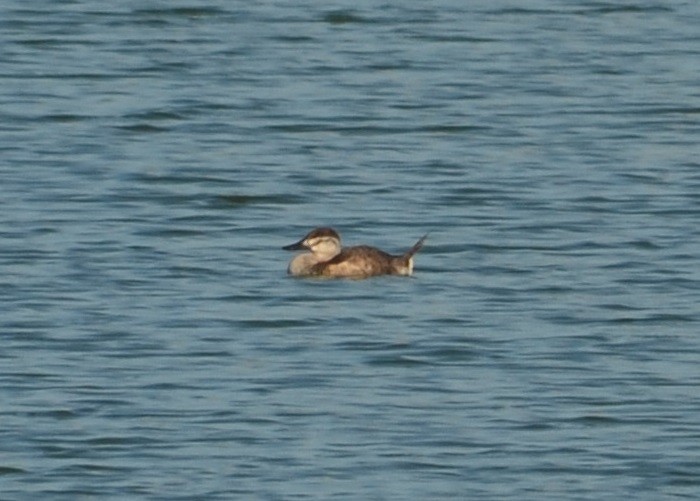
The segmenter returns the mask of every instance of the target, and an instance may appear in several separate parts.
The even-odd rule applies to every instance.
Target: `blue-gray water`
[[[149,499],[363,499],[685,499],[700,493],[700,2],[640,0],[606,1],[256,2],[6,0],[0,3],[0,492],[2,500]],[[429,232],[413,278],[380,278],[364,281],[290,280],[284,272],[290,255],[279,249],[318,225],[334,225],[349,244],[367,243],[398,253]]]

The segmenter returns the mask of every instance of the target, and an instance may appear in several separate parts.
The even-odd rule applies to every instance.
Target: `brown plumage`
[[[411,275],[413,270],[413,255],[421,249],[427,235],[422,237],[412,248],[402,255],[392,255],[373,247],[363,245],[345,248],[341,247],[339,234],[331,228],[317,228],[296,243],[283,248],[287,250],[307,249],[312,252],[298,255],[291,261],[288,272],[297,276],[315,276],[330,277],[363,278],[379,275]]]

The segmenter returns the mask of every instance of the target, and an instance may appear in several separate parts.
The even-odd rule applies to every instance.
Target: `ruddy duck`
[[[296,243],[283,247],[284,250],[310,250],[294,257],[289,264],[288,273],[295,276],[312,276],[350,278],[363,278],[379,275],[411,275],[413,271],[413,255],[421,249],[427,235],[418,240],[416,244],[404,254],[397,256],[391,255],[376,248],[365,245],[342,248],[339,233],[332,228],[326,227],[321,227],[313,230]]]

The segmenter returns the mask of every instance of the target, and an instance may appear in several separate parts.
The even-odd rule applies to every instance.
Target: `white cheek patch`
[[[311,238],[313,239],[308,239],[305,243],[309,248],[313,248],[319,245],[322,241],[322,239],[318,238]]]

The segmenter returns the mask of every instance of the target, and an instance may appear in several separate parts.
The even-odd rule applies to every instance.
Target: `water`
[[[699,368],[700,136],[700,6],[692,2],[477,2],[446,1],[410,6],[381,2],[209,2],[4,2],[0,6],[0,270],[0,396],[0,489],[2,499],[510,499],[693,498],[700,489],[700,372]],[[347,281],[304,281],[284,276],[289,255],[279,249],[318,225],[334,225],[349,244],[369,243],[398,253],[429,230],[428,242],[416,259],[416,277]]]

